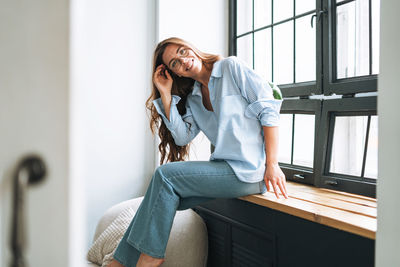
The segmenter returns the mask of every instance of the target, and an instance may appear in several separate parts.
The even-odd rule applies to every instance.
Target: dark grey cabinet
[[[209,250],[208,267],[215,267],[265,267],[323,267],[327,266],[338,267],[370,267],[374,266],[374,249],[375,241],[330,227],[319,224],[238,199],[218,199],[203,204],[193,209],[204,219],[207,226],[209,239]]]

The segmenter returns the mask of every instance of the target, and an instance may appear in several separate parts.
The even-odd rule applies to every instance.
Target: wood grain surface
[[[247,201],[283,212],[312,221],[355,234],[371,239],[375,239],[377,224],[376,215],[377,217],[377,206],[376,199],[353,194],[310,186],[292,182],[287,182],[287,187],[289,198],[285,199],[281,194],[278,200],[272,191],[261,194],[251,195],[238,198]]]

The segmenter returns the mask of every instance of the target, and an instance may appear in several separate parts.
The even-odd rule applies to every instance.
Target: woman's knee
[[[155,172],[153,176],[153,178],[155,181],[156,182],[164,182],[169,179],[169,172],[170,174],[168,163],[166,163],[156,168]]]
[[[160,166],[156,169],[152,179],[152,184],[158,187],[168,188],[175,193],[176,185],[176,180],[175,180],[170,168],[165,164]]]
[[[172,177],[176,176],[179,172],[179,171],[182,167],[183,164],[179,164],[183,162],[174,162],[170,163],[166,163],[162,165],[161,165],[156,169],[155,173],[157,176],[161,176],[165,179],[169,180]]]

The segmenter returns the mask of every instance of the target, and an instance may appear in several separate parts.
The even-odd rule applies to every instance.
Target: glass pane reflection
[[[295,114],[295,120],[294,143],[293,160],[293,164],[308,167],[313,167],[314,145],[314,137],[315,119],[315,115],[303,114]]]
[[[360,0],[341,5],[337,7],[336,22],[337,45],[336,49],[337,61],[337,79],[365,75],[369,75],[369,4],[368,0]]]
[[[373,0],[371,1],[372,29],[372,74],[378,74],[379,72],[379,47],[380,23],[379,24],[380,18],[380,1],[378,0]]]
[[[273,72],[274,70],[273,81],[277,84],[282,84],[293,83],[293,44],[294,46],[293,37],[293,21],[288,21],[290,22],[283,23],[273,28],[273,33],[274,37],[273,42],[273,51],[274,55]]]
[[[278,161],[283,163],[287,163],[290,164],[291,162],[291,158],[292,136],[292,128],[293,114],[280,114],[279,138],[279,152]]]
[[[367,149],[367,155],[366,159],[364,177],[373,178],[377,179],[378,175],[378,117],[376,116],[371,116],[369,135]]]
[[[253,66],[253,51],[252,38],[252,34],[251,34],[243,36],[237,39],[237,57],[247,63],[248,67],[252,68]]]
[[[275,0],[273,3],[273,22],[275,23],[291,17],[293,17],[293,0],[281,0],[277,1]]]
[[[296,15],[298,15],[306,12],[311,11],[316,9],[316,1],[314,0],[296,0],[296,4],[295,7],[296,11]]]
[[[252,30],[252,2],[254,1],[244,0],[237,0],[237,34],[239,35]]]
[[[357,176],[361,176],[362,163],[365,143],[367,122],[367,116],[337,116],[335,119],[335,123],[331,156],[330,168],[330,172]]]
[[[272,81],[272,62],[271,39],[271,30],[269,27],[268,29],[256,32],[254,36],[254,46],[255,52],[254,63],[255,71],[263,77],[266,81]]]
[[[254,25],[255,29],[265,26],[269,25],[272,23],[271,0],[254,0],[254,17],[255,15],[254,21]]]
[[[311,16],[313,15],[309,15],[296,20],[296,78],[295,82],[299,82],[312,81],[316,80],[316,35],[315,28],[317,27],[312,28],[310,24]]]

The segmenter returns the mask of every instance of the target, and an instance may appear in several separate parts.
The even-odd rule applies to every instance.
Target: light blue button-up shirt
[[[263,79],[244,63],[235,57],[229,57],[214,63],[210,79],[208,85],[211,103],[214,111],[208,111],[204,106],[202,101],[201,84],[195,81],[192,93],[188,95],[186,105],[186,113],[182,117],[178,111],[176,105],[180,100],[179,96],[173,95],[170,112],[170,121],[166,117],[161,97],[153,101],[156,108],[173,137],[176,144],[182,146],[187,144],[195,138],[200,130],[206,135],[215,149],[209,160],[225,160],[232,168],[239,179],[244,182],[260,182],[264,176],[266,159],[263,132],[262,126],[279,126],[279,114],[282,100],[274,98],[273,89],[280,94],[279,89]]]

